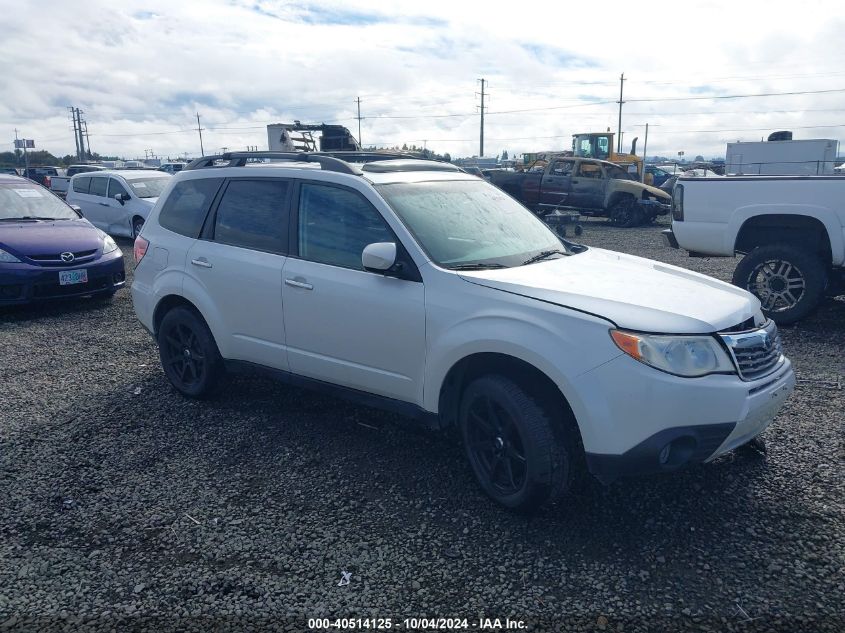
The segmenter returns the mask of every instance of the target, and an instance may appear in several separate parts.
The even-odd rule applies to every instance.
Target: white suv
[[[346,160],[322,154],[244,153],[200,159],[172,178],[135,243],[136,268],[132,292],[137,317],[158,341],[164,371],[175,388],[189,397],[209,396],[226,370],[259,369],[294,384],[319,388],[407,414],[432,428],[458,428],[475,475],[488,495],[509,508],[526,511],[561,495],[584,468],[606,483],[621,475],[674,470],[688,463],[708,461],[757,437],[770,423],[795,385],[790,361],[782,355],[776,327],[762,316],[759,301],[746,291],[688,270],[561,240],[529,211],[497,188],[448,164],[407,159],[364,161],[373,157],[348,153]]]

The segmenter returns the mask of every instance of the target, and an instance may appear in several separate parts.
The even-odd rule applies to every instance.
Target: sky
[[[545,2],[361,0],[222,0],[218,1],[104,0],[46,1],[0,0],[3,22],[3,61],[0,65],[0,147],[11,151],[16,133],[58,156],[76,152],[68,106],[83,109],[92,151],[126,158],[196,156],[201,152],[196,115],[200,113],[205,153],[267,147],[266,124],[292,121],[341,123],[358,135],[357,97],[361,104],[361,139],[366,146],[419,145],[454,157],[479,155],[480,78],[486,79],[485,156],[570,148],[572,133],[617,129],[620,74],[625,73],[622,115],[623,146],[638,137],[638,154],[642,154],[648,122],[647,155],[724,157],[726,142],[759,140],[773,130],[793,130],[795,138],[845,138],[845,65],[838,45],[845,40],[845,13],[839,0],[792,2],[744,0],[696,2]]]

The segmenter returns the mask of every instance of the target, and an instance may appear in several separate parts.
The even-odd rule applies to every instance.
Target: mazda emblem
[[[60,257],[63,262],[68,263],[73,262],[75,258],[74,254],[71,252],[64,252],[62,253],[61,253]]]

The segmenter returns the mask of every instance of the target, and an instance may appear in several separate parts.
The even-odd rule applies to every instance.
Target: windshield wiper
[[[41,220],[52,221],[57,219],[57,218],[38,216],[19,216],[21,217],[1,218],[0,217],[0,221],[19,221],[23,220],[28,221],[37,221]]]
[[[468,263],[466,264],[459,264],[452,266],[447,267],[451,270],[478,270],[497,269],[506,268],[508,267],[498,263],[490,263],[486,264],[480,263]]]
[[[556,254],[564,255],[568,255],[568,253],[564,251],[556,249],[549,250],[543,251],[525,261],[524,261],[522,265],[526,265],[540,261],[549,257]]]

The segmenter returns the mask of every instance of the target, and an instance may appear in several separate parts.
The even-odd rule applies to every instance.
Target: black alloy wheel
[[[524,487],[527,476],[527,463],[524,446],[517,427],[506,411],[490,396],[480,396],[474,399],[468,410],[467,433],[467,449],[474,466],[495,490],[498,495],[506,496],[516,494]]]
[[[166,314],[159,327],[158,340],[161,362],[166,375],[173,386],[184,395],[197,398],[209,395],[223,371],[222,359],[207,325],[190,309],[183,307],[173,309]]]
[[[575,472],[572,456],[577,454],[578,446],[556,418],[554,406],[549,411],[507,376],[491,374],[474,379],[464,390],[458,417],[464,448],[476,479],[486,494],[506,508],[518,512],[529,513],[561,496],[568,490]]]

